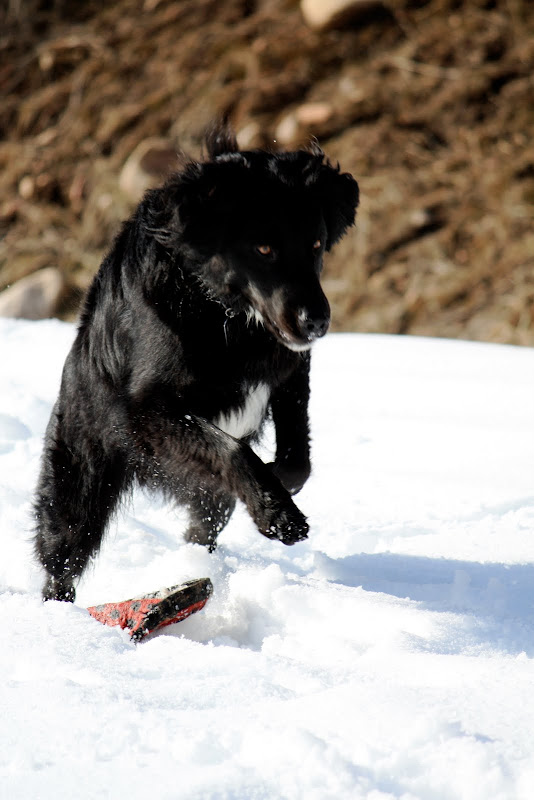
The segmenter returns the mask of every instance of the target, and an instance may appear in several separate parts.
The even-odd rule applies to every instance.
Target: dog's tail
[[[205,144],[209,158],[214,159],[219,156],[224,154],[238,152],[238,145],[236,136],[227,118],[226,117],[212,123],[205,132]]]

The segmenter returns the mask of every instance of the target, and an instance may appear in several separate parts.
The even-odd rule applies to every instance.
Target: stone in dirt
[[[384,4],[379,0],[301,0],[301,10],[306,23],[311,27],[317,30],[325,30],[336,26],[376,9],[384,9]]]
[[[38,271],[21,279],[3,291],[0,295],[0,316],[36,320],[53,317],[56,313],[58,304],[65,287],[65,281],[59,270],[53,266]]]

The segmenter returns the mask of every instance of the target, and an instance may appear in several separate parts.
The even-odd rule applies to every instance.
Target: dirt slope
[[[328,260],[325,279],[337,329],[413,333],[534,344],[534,5],[526,0],[432,0],[425,2],[394,0],[336,29],[317,33],[305,25],[298,3],[287,0],[96,0],[74,3],[39,0],[8,0],[0,14],[0,288],[41,267],[54,265],[65,274],[69,288],[58,311],[64,317],[75,313],[77,301],[118,226],[133,205],[117,184],[121,169],[133,149],[147,137],[160,136],[198,155],[201,132],[213,116],[229,111],[244,146],[271,145],[299,146],[315,134],[330,157],[359,178],[362,196],[357,228]]]

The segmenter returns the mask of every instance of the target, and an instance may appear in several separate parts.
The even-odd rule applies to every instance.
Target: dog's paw
[[[207,548],[210,553],[214,552],[217,547],[217,532],[209,532],[197,525],[190,525],[184,535],[185,542],[186,541],[193,544],[199,544]]]
[[[308,479],[310,475],[311,470],[309,461],[301,465],[291,465],[284,462],[278,462],[274,461],[268,465],[271,469],[273,473],[280,481],[286,490],[292,495],[298,493],[302,488]]]
[[[49,575],[42,591],[42,597],[43,601],[54,600],[74,603],[75,600],[76,592],[74,587],[70,581],[66,580],[57,579]]]
[[[292,545],[307,538],[309,529],[306,517],[291,501],[291,505],[282,505],[278,503],[270,503],[258,527],[261,533],[268,538],[277,539],[287,545]]]

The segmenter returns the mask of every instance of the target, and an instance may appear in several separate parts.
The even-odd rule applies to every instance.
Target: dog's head
[[[314,340],[326,333],[330,318],[329,306],[320,284],[323,254],[331,248],[354,222],[358,198],[358,187],[354,178],[328,163],[319,147],[314,146],[308,151],[274,153],[259,150],[240,152],[233,134],[223,126],[213,129],[207,138],[209,161],[189,163],[181,174],[176,188],[181,241],[188,244],[196,262],[199,276],[211,295],[229,309],[229,313],[245,311],[268,329],[280,343],[295,351],[308,349]]]

